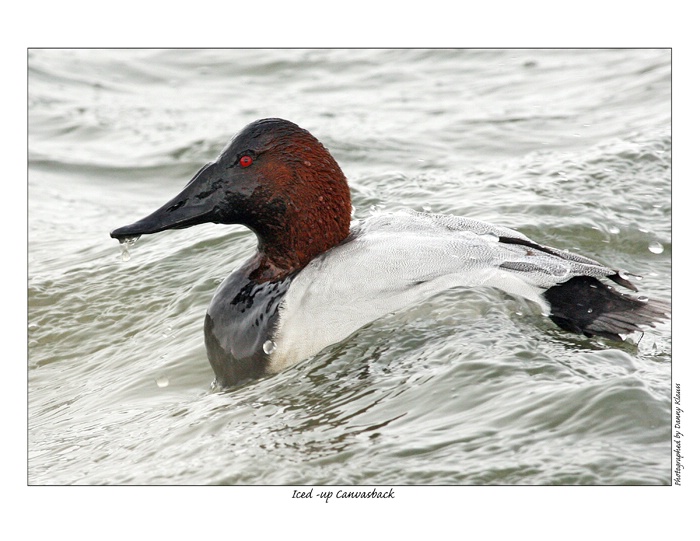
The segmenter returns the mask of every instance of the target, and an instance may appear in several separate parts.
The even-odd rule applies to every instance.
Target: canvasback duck
[[[231,140],[215,161],[203,166],[181,193],[147,217],[110,232],[120,242],[143,235],[205,223],[242,224],[257,234],[257,253],[220,284],[207,311],[204,324],[206,351],[220,388],[232,387],[248,379],[276,373],[344,339],[366,324],[386,314],[428,299],[440,291],[456,287],[493,287],[534,302],[555,324],[567,331],[616,340],[669,317],[671,303],[626,295],[600,281],[605,278],[636,292],[623,273],[588,258],[538,244],[517,231],[466,218],[409,211],[375,215],[360,223],[351,225],[351,197],[346,177],[332,155],[312,134],[289,121],[274,118],[254,121]]]

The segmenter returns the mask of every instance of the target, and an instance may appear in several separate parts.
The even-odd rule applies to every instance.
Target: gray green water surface
[[[317,50],[29,50],[28,480],[30,484],[218,484],[275,485],[671,484],[671,323],[664,324],[622,345],[563,333],[523,301],[485,290],[454,290],[370,324],[341,343],[284,372],[229,392],[213,392],[202,332],[205,311],[217,285],[253,253],[256,238],[243,227],[210,225],[141,238],[124,261],[109,231],[144,216],[167,201],[248,122],[278,115],[312,131],[331,150],[348,177],[358,220],[377,209],[409,208],[468,216],[515,228],[540,242],[580,253],[645,277],[637,285],[647,296],[671,299],[671,56],[668,50]]]

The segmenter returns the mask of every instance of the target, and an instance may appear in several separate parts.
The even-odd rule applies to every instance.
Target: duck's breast
[[[274,332],[279,318],[278,309],[288,289],[291,279],[274,282],[257,283],[248,279],[249,269],[244,267],[227,278],[217,290],[207,311],[204,329],[208,357],[220,385],[227,386],[245,379],[259,376],[269,371],[269,357],[274,348]]]

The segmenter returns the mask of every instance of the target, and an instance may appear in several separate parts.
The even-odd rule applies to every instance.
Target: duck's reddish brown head
[[[255,269],[251,277],[256,280],[276,280],[304,267],[311,259],[345,239],[349,233],[351,202],[348,184],[340,167],[324,146],[310,133],[291,122],[280,119],[263,119],[250,124],[231,141],[215,161],[204,166],[177,196],[150,215],[132,224],[112,231],[111,237],[120,239],[159,232],[164,230],[184,228],[207,222],[245,225],[255,232],[259,240]]]

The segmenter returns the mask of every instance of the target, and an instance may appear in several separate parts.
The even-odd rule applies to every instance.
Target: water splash
[[[637,280],[641,281],[642,280],[642,276],[631,273],[628,271],[622,270],[618,272],[618,275],[621,279],[626,280]]]
[[[649,251],[655,254],[659,254],[663,253],[664,249],[663,245],[660,243],[656,241],[652,241],[648,246]]]
[[[547,269],[551,275],[557,278],[564,278],[569,275],[571,269],[570,265],[566,264],[552,264],[550,268]]]
[[[276,346],[275,342],[271,340],[266,340],[263,345],[263,349],[264,353],[269,355],[275,351],[277,346]]]
[[[119,239],[120,246],[121,252],[121,259],[125,262],[130,260],[130,255],[129,250],[136,242],[140,236],[131,236],[127,237],[123,237]]]

